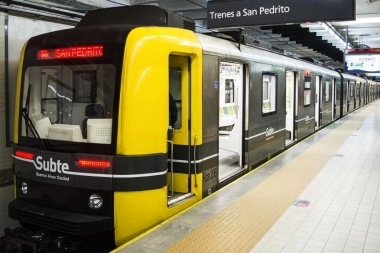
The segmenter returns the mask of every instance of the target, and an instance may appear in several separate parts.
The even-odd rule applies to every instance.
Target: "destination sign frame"
[[[219,28],[230,28],[282,24],[331,21],[355,20],[356,13],[355,4],[355,0],[278,0],[232,0],[226,1],[221,0],[217,1],[209,1],[207,4],[207,25],[208,29]]]

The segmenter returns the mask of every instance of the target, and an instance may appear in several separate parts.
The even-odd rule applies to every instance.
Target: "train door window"
[[[267,114],[271,114],[276,112],[277,82],[277,75],[273,73],[264,73],[262,77],[262,112],[264,115]]]
[[[310,89],[308,90],[304,90],[304,106],[307,106],[311,104],[311,91]]]
[[[305,77],[304,80],[304,106],[309,106],[311,103],[311,77]]]
[[[364,88],[365,86],[363,82],[360,86],[361,88],[361,96],[364,97],[365,89]]]
[[[234,103],[234,80],[232,79],[225,79],[225,103]]]
[[[356,85],[356,98],[360,97],[359,96],[360,83]]]
[[[352,81],[349,83],[350,91],[350,97],[354,97],[355,84],[356,83]]]
[[[329,102],[330,98],[330,80],[326,80],[325,85],[325,90],[324,95],[325,99],[324,100],[325,102]]]
[[[176,103],[178,110],[178,115],[177,120],[174,126],[175,129],[180,129],[182,126],[182,109],[181,90],[181,86],[182,72],[181,67],[170,67],[169,70],[169,91],[170,93],[173,97]]]

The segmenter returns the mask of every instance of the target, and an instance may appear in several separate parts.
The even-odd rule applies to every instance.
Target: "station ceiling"
[[[288,54],[293,54],[302,57],[307,57],[317,60],[335,68],[343,68],[344,55],[344,51],[347,47],[342,41],[347,41],[349,45],[355,48],[380,48],[380,0],[356,0],[356,20],[343,22],[325,22],[294,24],[246,27],[242,31],[243,34],[262,44],[266,44],[272,46],[281,50]],[[226,30],[221,30],[215,29],[211,30],[207,28],[207,0],[8,0],[0,1],[0,10],[16,11],[20,8],[31,8],[39,10],[33,15],[39,16],[39,11],[45,13],[54,12],[53,17],[62,17],[63,21],[74,23],[80,20],[80,19],[88,9],[112,7],[126,5],[132,5],[143,4],[159,6],[169,11],[175,12],[180,15],[196,21],[196,31],[209,33],[218,32],[226,32]]]
[[[333,67],[343,67],[345,45],[338,39],[334,32],[344,41],[347,40],[352,47],[365,48],[380,48],[380,0],[356,0],[356,21],[342,22],[305,23],[301,24],[291,24],[251,27],[245,27],[241,32],[253,38],[281,49],[291,54],[295,54],[304,57],[309,57],[325,63]],[[198,30],[202,32],[211,32],[207,30],[207,0],[130,0],[129,4],[154,4],[171,11],[176,12],[186,17],[196,20]],[[213,30],[214,33],[219,30]]]

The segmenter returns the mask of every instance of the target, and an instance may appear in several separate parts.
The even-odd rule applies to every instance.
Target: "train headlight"
[[[88,204],[91,209],[98,209],[102,207],[103,203],[103,199],[97,194],[93,194],[89,197]]]
[[[24,181],[22,181],[21,184],[21,190],[23,194],[27,194],[28,188],[28,186],[26,182]]]

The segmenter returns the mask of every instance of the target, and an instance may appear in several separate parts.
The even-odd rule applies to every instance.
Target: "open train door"
[[[243,118],[244,102],[243,97],[244,83],[244,65],[239,63],[221,62],[219,68],[219,81],[220,85],[219,96],[219,182],[225,181],[244,170],[243,134],[244,122]]]
[[[296,138],[295,133],[295,118],[297,115],[296,105],[295,101],[297,101],[297,93],[296,95],[297,87],[296,80],[297,72],[291,71],[286,71],[286,122],[285,141],[285,145],[289,145],[294,142]]]

